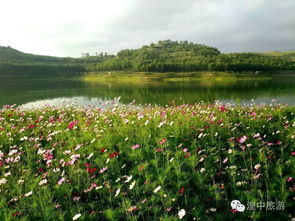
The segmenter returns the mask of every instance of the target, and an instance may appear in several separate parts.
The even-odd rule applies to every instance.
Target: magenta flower
[[[75,121],[70,122],[70,124],[68,126],[69,129],[73,129],[73,127],[79,122],[77,120]]]
[[[217,108],[222,112],[226,112],[227,110],[225,106],[226,105],[222,105]]]

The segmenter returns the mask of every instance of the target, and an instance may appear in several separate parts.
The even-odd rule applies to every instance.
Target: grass
[[[268,80],[272,78],[266,75],[244,74],[235,74],[223,72],[195,72],[189,73],[191,72],[183,73],[160,73],[138,72],[133,73],[129,72],[91,72],[84,74],[81,78],[82,80],[88,82],[98,82],[100,83],[107,82],[134,83],[142,83],[158,81],[207,81],[207,80],[214,81],[219,81],[226,82],[240,80]]]
[[[236,106],[212,105],[200,104],[161,107],[153,106],[145,106],[139,109],[116,106],[109,110],[66,107],[55,108],[51,107],[33,110],[25,110],[8,106],[0,110],[0,189],[1,193],[0,206],[0,220],[70,220],[74,219],[83,220],[180,220],[256,220],[271,220],[274,216],[278,220],[290,220],[294,211],[295,131],[295,107],[282,106],[278,104],[242,107]],[[231,200],[240,200],[246,207],[245,212],[237,212],[230,207]],[[274,209],[266,209],[267,202],[274,202]],[[265,203],[264,207],[258,208],[256,203]],[[254,211],[247,208],[254,203]]]

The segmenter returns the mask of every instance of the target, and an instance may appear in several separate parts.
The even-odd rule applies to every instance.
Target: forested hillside
[[[180,72],[203,71],[215,71],[252,72],[260,71],[261,72],[268,72],[291,71],[295,70],[295,62],[292,56],[288,56],[288,54],[277,55],[258,53],[238,53],[222,54],[218,49],[203,45],[196,44],[186,41],[173,41],[168,40],[153,43],[148,46],[144,46],[140,49],[128,50],[130,49],[121,50],[115,57],[111,57],[102,62],[96,64],[88,65],[88,69],[94,71],[119,70],[156,72]]]
[[[20,73],[35,73],[46,72],[50,73],[58,71],[71,73],[91,71],[120,71],[143,72],[190,72],[207,71],[244,72],[251,72],[260,73],[265,72],[269,73],[288,72],[295,72],[295,52],[283,52],[249,53],[235,53],[223,54],[217,48],[185,41],[176,41],[167,40],[159,41],[138,49],[125,49],[118,52],[117,55],[109,55],[105,53],[101,53],[94,56],[89,55],[79,58],[43,56],[24,53],[9,47],[0,47],[0,73]]]
[[[102,61],[109,56],[101,54],[98,56],[89,56],[81,58],[61,57],[46,56],[30,54],[19,51],[10,47],[4,47],[0,46],[0,74],[3,73],[7,74],[10,73],[14,73],[35,74],[40,73],[40,74],[64,73],[78,73],[86,71],[85,64],[95,64]]]

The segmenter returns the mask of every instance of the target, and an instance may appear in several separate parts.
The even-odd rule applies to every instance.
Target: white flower
[[[20,184],[24,183],[24,180],[18,180],[17,183]]]
[[[104,186],[99,186],[95,188],[96,190],[104,188],[102,187]]]
[[[257,170],[262,166],[259,164],[257,164],[253,167]]]
[[[203,173],[207,170],[205,168],[201,168],[200,171],[202,173]]]
[[[213,207],[211,207],[210,210],[212,212],[216,212],[217,209]]]
[[[8,172],[4,174],[4,177],[7,177],[11,175],[11,172]]]
[[[87,157],[88,161],[94,154],[92,153]]]
[[[33,192],[34,191],[31,191],[25,194],[23,195],[26,197],[31,196]]]
[[[154,193],[157,193],[161,188],[161,186],[158,186],[154,191]]]
[[[183,209],[181,209],[178,213],[179,220],[180,219],[182,219],[186,214],[185,210]]]
[[[8,181],[7,180],[6,178],[2,178],[1,180],[0,178],[0,185],[4,184]]]
[[[127,178],[125,182],[126,183],[127,183],[132,179],[132,175],[128,176],[130,177],[127,176]]]
[[[78,220],[76,219],[80,218],[81,214],[77,214],[71,219],[74,220]]]
[[[40,186],[46,184],[47,183],[47,179],[44,179],[40,181],[39,184]]]
[[[136,181],[134,180],[129,187],[130,191],[131,190],[134,188]]]
[[[115,194],[115,198],[116,197],[118,196],[120,192],[120,188],[118,189],[117,190]]]

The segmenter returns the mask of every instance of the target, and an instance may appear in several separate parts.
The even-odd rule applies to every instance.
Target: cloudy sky
[[[9,46],[25,52],[59,56],[70,56],[79,57],[82,52],[104,52],[115,53],[121,49],[128,48],[137,48],[150,43],[165,39],[178,40],[187,40],[216,47],[223,52],[258,51],[285,50],[295,50],[295,0],[285,0],[281,1],[273,0],[82,0],[0,0],[0,45]]]

